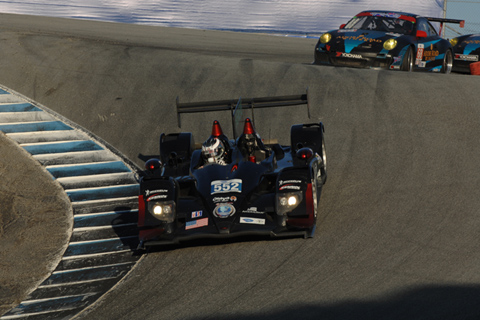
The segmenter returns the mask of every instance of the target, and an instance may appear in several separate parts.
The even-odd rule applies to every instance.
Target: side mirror
[[[427,33],[425,31],[417,30],[416,35],[417,38],[425,38],[427,37]]]
[[[343,29],[346,25],[347,24],[344,24],[340,25],[339,29]]]

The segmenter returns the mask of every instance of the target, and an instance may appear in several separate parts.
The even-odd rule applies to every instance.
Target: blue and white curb
[[[0,130],[16,142],[42,164],[51,175],[63,187],[71,202],[74,215],[74,225],[70,242],[59,264],[50,277],[46,280],[19,305],[3,315],[0,319],[60,319],[71,318],[93,303],[109,290],[129,272],[140,258],[133,253],[138,244],[138,233],[137,226],[139,185],[135,176],[136,166],[110,146],[82,128],[48,109],[9,89],[0,87]]]

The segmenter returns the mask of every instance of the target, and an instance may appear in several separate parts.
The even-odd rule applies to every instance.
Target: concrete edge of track
[[[8,250],[6,260],[24,262],[29,255],[24,251],[33,252],[36,259],[23,264],[45,272],[33,275],[22,267],[10,270],[7,278],[2,280],[2,287],[11,289],[1,291],[0,319],[17,319],[44,316],[72,316],[96,300],[109,290],[131,270],[140,256],[134,253],[137,242],[136,219],[136,199],[138,192],[136,177],[137,166],[110,145],[90,132],[48,108],[0,84],[0,148],[11,150],[6,154],[16,157],[1,163],[2,181],[13,181],[30,194],[35,194],[22,207],[29,207],[32,215],[38,214],[37,210],[47,210],[51,215],[42,220],[32,220],[33,228],[42,228],[42,233],[28,232],[22,235],[29,244],[21,250]],[[22,221],[24,211],[16,210],[13,206],[4,206],[2,220]],[[18,243],[20,226],[13,232],[5,233],[5,243]],[[14,189],[9,193],[0,189],[0,201],[6,203],[19,191]],[[58,238],[62,239],[48,248],[51,253],[47,253],[43,247],[35,244],[51,242]],[[53,208],[38,208],[38,198],[46,200]],[[40,260],[38,256],[46,255],[49,259]],[[52,215],[62,216],[60,221]],[[33,184],[31,176],[36,177]]]

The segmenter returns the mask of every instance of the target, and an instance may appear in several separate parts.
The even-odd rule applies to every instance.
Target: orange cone
[[[476,63],[471,63],[470,66],[470,70],[472,75],[480,75],[480,62],[474,62]]]

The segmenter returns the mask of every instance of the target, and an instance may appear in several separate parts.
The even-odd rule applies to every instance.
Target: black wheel
[[[449,49],[448,49],[445,54],[443,61],[442,70],[443,73],[447,74],[451,73],[453,65],[453,55],[451,50]]]
[[[404,71],[410,72],[413,71],[414,59],[414,53],[412,47],[409,47],[403,59],[402,63],[401,70]]]
[[[319,167],[317,172],[313,172],[312,187],[312,197],[314,212],[314,225],[308,229],[306,237],[311,239],[314,235],[314,234],[318,217],[318,189],[317,184],[319,183],[318,179],[321,178],[321,184],[320,188],[325,184],[327,177],[327,161],[325,144],[324,137],[323,126],[322,128],[321,151],[321,155],[322,161]]]
[[[314,222],[313,226],[308,229],[306,236],[306,238],[313,238],[316,227],[318,212],[318,200],[317,191],[318,193],[317,186],[317,175],[313,173],[312,186],[312,197],[314,213]]]

